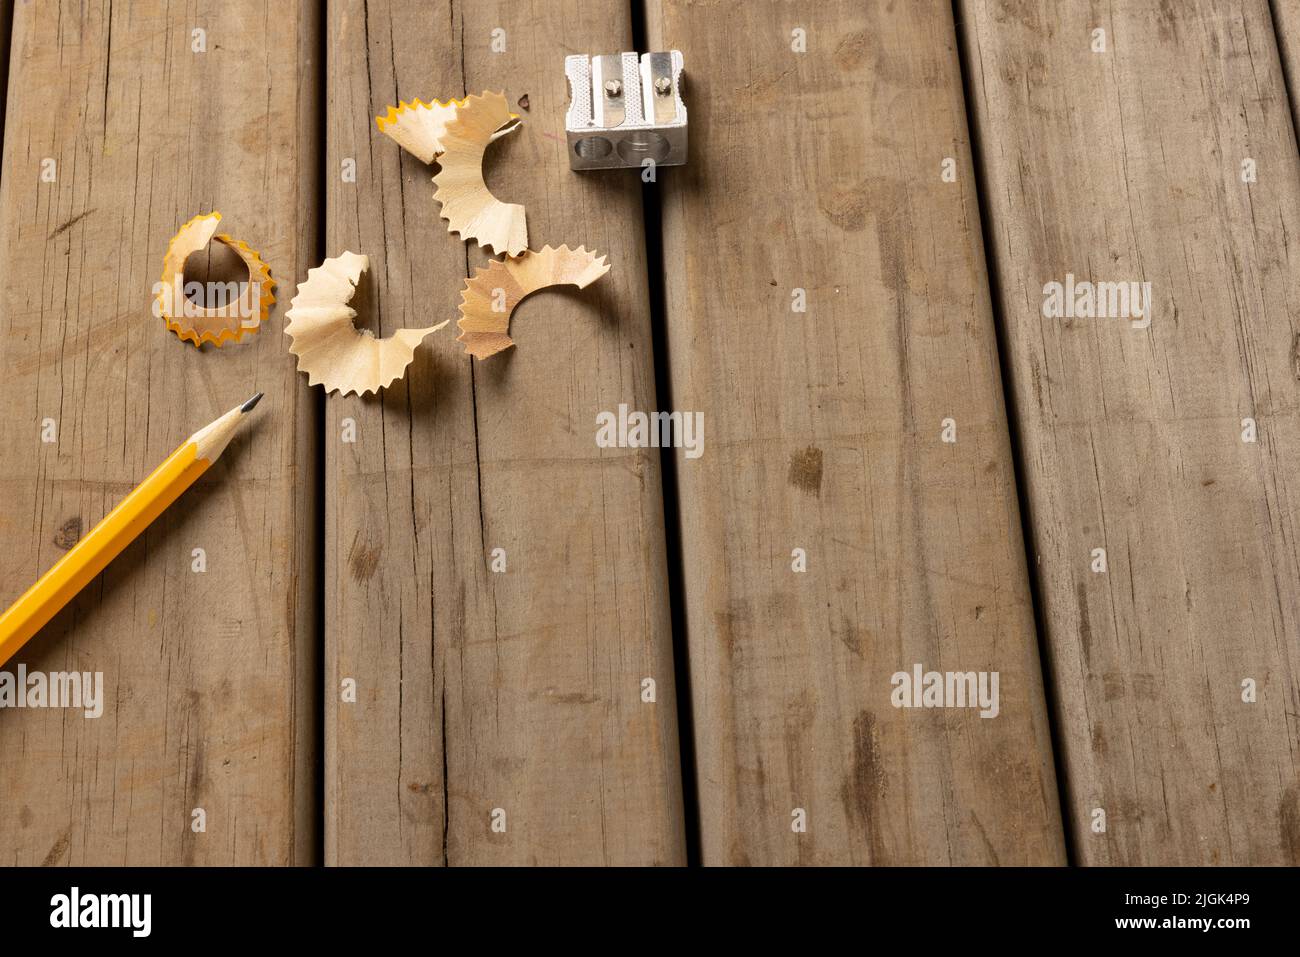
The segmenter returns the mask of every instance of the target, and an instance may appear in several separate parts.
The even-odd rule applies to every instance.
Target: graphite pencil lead
[[[258,403],[265,393],[259,392],[242,405],[240,411],[244,413],[250,412]]]

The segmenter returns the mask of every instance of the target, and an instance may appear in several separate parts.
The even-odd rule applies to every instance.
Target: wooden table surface
[[[187,434],[258,390],[267,398],[223,459],[4,668],[104,673],[104,712],[0,707],[0,864],[1300,864],[1300,259],[1299,0],[1141,0],[1109,5],[1041,1],[337,0],[309,3],[0,0],[0,104],[0,607],[15,599]],[[614,268],[590,289],[541,292],[514,311],[510,353],[472,363],[449,327],[422,345],[404,379],[378,397],[328,397],[307,385],[282,333],[286,306],[310,267],[347,249],[370,256],[356,324],[379,335],[456,318],[463,280],[489,258],[440,219],[428,168],[376,131],[373,117],[400,100],[504,90],[524,124],[488,155],[493,192],[528,209],[530,243],[595,247]],[[566,54],[680,48],[687,70],[691,160],[644,183],[635,171],[574,174],[565,159]],[[149,313],[168,238],[192,215],[216,209],[225,230],[261,252],[278,284],[269,323],[243,343],[193,349]],[[620,409],[703,413],[703,452],[598,446],[596,416]],[[1075,281],[1150,283],[1150,320],[1045,316],[1045,285]],[[969,707],[898,707],[894,676],[914,670],[998,675],[997,716]]]

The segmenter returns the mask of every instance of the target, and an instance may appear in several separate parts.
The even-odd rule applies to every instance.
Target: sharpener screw
[[[665,77],[659,77],[654,84],[654,88],[657,94],[661,96],[666,96],[671,92],[672,86],[671,80]]]
[[[606,96],[611,98],[621,96],[623,87],[621,81],[613,79],[605,81],[603,87]]]

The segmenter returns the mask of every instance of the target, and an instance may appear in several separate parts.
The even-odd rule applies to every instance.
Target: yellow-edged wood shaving
[[[432,164],[444,150],[442,139],[447,125],[457,114],[458,107],[464,103],[464,99],[444,102],[436,99],[427,104],[418,98],[408,103],[402,100],[396,107],[389,106],[385,115],[375,117],[378,129],[408,152],[427,164]],[[490,138],[494,140],[510,131],[513,127],[496,129]],[[506,122],[513,123],[519,119],[519,114],[509,113]]]
[[[161,281],[155,296],[157,313],[164,321],[166,327],[180,338],[197,346],[207,342],[219,347],[230,341],[239,341],[245,334],[257,331],[276,299],[272,291],[275,285],[267,265],[246,243],[215,232],[222,214],[214,212],[194,216],[180,228],[169,243],[165,256]],[[205,308],[187,299],[184,294],[184,270],[187,257],[204,248],[212,241],[223,243],[235,253],[248,269],[248,279],[236,300],[224,306]]]

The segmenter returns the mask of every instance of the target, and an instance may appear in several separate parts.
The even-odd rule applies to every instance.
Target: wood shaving
[[[482,360],[514,345],[508,333],[510,318],[515,306],[530,293],[549,286],[569,284],[584,288],[608,272],[610,267],[604,256],[598,257],[581,246],[573,251],[566,245],[558,248],[547,246],[538,251],[527,250],[519,257],[493,261],[477,270],[473,278],[467,279],[462,295],[459,341],[465,343],[466,353]]]
[[[426,103],[417,98],[410,103],[403,101],[395,107],[389,106],[385,115],[375,117],[378,129],[424,163],[432,164],[443,151],[442,138],[448,122],[455,118],[458,108],[465,100],[433,101]],[[515,123],[520,119],[519,114],[510,113],[505,126],[493,132],[490,139],[494,140],[511,131]]]
[[[417,98],[412,103],[402,102],[396,107],[389,106],[386,115],[375,117],[378,129],[426,164],[432,163],[443,150],[441,140],[447,123],[456,116],[459,101],[443,102],[435,99],[428,104]]]
[[[527,232],[525,210],[522,205],[503,203],[491,194],[485,182],[482,167],[485,151],[495,135],[512,117],[503,93],[485,93],[479,96],[469,96],[458,105],[455,118],[447,123],[441,139],[444,150],[439,160],[442,169],[432,178],[436,187],[434,199],[442,205],[441,217],[449,221],[449,232],[458,233],[465,240],[473,240],[493,252],[515,256],[527,249]],[[519,128],[517,122],[503,132]]]
[[[161,281],[155,296],[157,314],[164,320],[166,328],[197,347],[206,342],[219,347],[230,341],[239,341],[245,334],[257,331],[275,300],[272,290],[275,284],[268,267],[257,252],[244,243],[227,235],[215,233],[222,214],[214,212],[193,217],[180,228],[169,243],[165,256]],[[184,268],[188,256],[205,248],[212,241],[223,243],[235,253],[248,269],[248,280],[242,283],[238,298],[226,305],[212,308],[200,306],[184,296]]]
[[[307,280],[300,285],[288,311],[285,331],[292,341],[290,352],[298,357],[298,370],[308,374],[310,385],[323,385],[327,392],[339,391],[345,396],[354,392],[361,395],[387,387],[403,375],[413,358],[415,349],[426,336],[446,326],[448,321],[427,328],[398,330],[389,338],[377,339],[369,331],[358,329],[353,322],[357,312],[349,306],[362,273],[368,269],[368,257],[347,251],[309,270]]]

